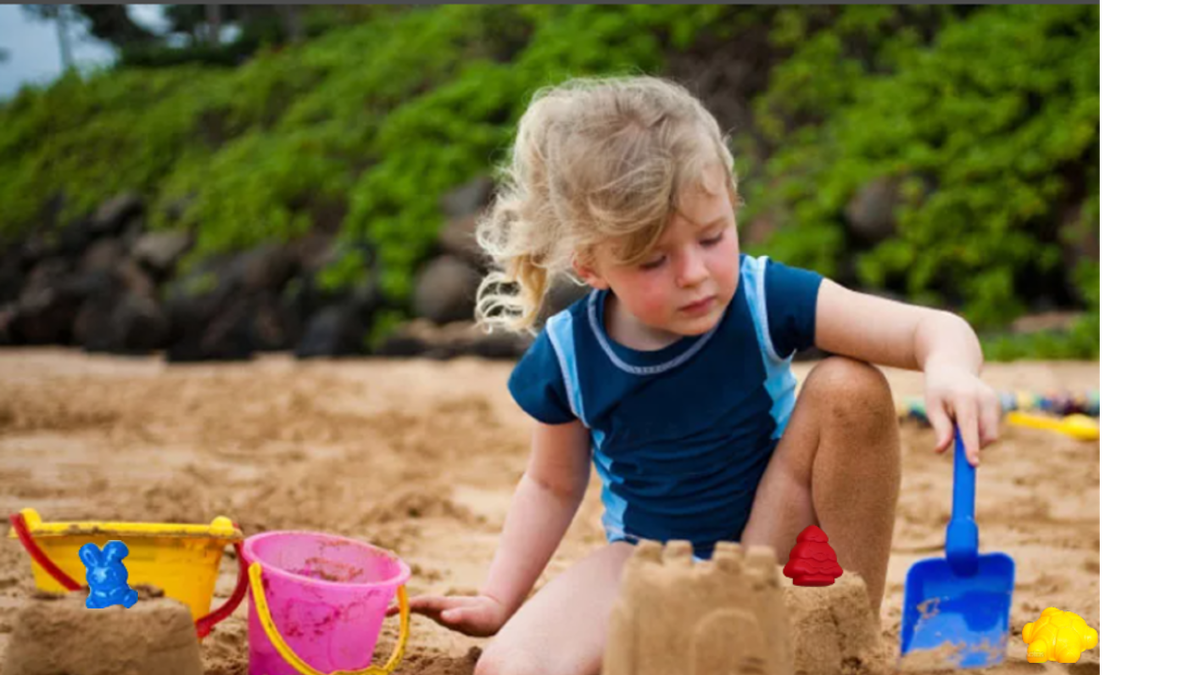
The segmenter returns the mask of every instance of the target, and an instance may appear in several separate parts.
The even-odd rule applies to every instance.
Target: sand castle
[[[39,593],[18,613],[16,627],[2,665],[4,675],[170,675],[202,675],[202,667],[196,630],[187,606],[152,589],[139,588],[139,601],[128,609],[120,606],[92,609],[86,607],[87,592],[74,592],[63,595]]]
[[[818,675],[849,672],[885,672],[886,657],[880,645],[878,622],[871,611],[864,584],[859,576],[849,572],[830,586],[816,589],[787,585],[770,547],[743,548],[735,543],[719,542],[710,561],[694,561],[692,545],[684,541],[659,542],[641,541],[625,566],[620,593],[609,618],[609,637],[604,658],[604,675],[655,675],[663,673],[686,675]]]

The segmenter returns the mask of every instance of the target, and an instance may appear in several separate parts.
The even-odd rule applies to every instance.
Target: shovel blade
[[[1010,613],[1015,577],[1015,565],[1010,557],[1001,553],[979,555],[977,573],[966,576],[958,576],[944,558],[921,560],[910,568],[906,584],[901,636],[901,665],[903,670],[978,668],[994,666],[1004,662],[1009,637]]]

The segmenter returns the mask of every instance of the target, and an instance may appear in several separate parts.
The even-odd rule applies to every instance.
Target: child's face
[[[679,335],[697,335],[705,333],[716,325],[736,292],[739,272],[739,245],[733,204],[720,169],[715,167],[705,172],[704,181],[710,190],[694,189],[681,194],[680,212],[673,215],[648,258],[637,264],[620,264],[615,262],[613,252],[604,247],[596,247],[592,266],[577,266],[577,270],[586,282],[599,289],[611,288],[624,310],[648,327]]]

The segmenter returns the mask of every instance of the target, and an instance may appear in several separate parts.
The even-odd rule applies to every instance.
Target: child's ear
[[[576,254],[572,259],[572,263],[573,269],[577,276],[590,286],[601,291],[606,289],[610,286],[596,270],[592,256],[583,254]]]

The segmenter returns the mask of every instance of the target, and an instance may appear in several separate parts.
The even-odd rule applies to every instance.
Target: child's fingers
[[[444,613],[445,625],[466,635],[477,637],[488,637],[495,634],[503,623],[502,619],[495,614],[495,608],[490,605],[480,605],[463,607]]]
[[[981,413],[981,423],[982,445],[985,447],[1000,439],[1000,430],[1002,415],[1001,405],[995,395],[989,391],[984,397]]]
[[[953,435],[953,424],[946,412],[941,400],[927,402],[926,414],[935,432],[935,451],[940,453],[945,451],[952,441]]]
[[[447,611],[443,613],[443,619],[450,623],[460,623],[473,621],[478,619],[482,614],[481,608],[477,606],[461,606]]]
[[[446,597],[440,596],[421,596],[411,600],[409,604],[410,610],[422,615],[437,619],[443,612],[460,606],[471,599],[467,597],[451,596]]]
[[[955,417],[963,442],[965,453],[969,462],[973,466],[979,466],[979,419],[977,402],[971,398],[960,398],[955,401]]]

